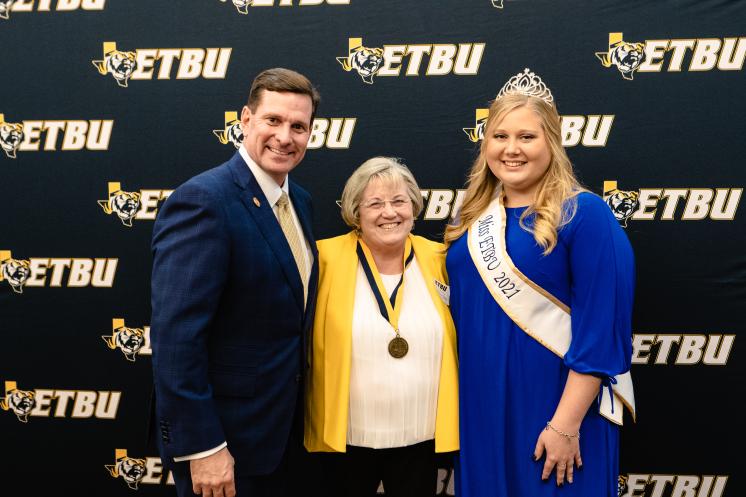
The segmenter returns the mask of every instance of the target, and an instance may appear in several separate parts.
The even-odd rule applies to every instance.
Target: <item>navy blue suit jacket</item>
[[[161,208],[155,223],[152,246],[153,254],[151,335],[157,423],[161,453],[166,464],[174,458],[209,450],[225,441],[236,462],[236,474],[255,475],[270,473],[277,467],[286,446],[306,364],[305,344],[312,320],[318,270],[309,194],[291,181],[288,192],[314,256],[307,305],[304,311],[302,282],[288,244],[272,209],[243,158],[237,152],[228,162],[195,177],[176,189]]]

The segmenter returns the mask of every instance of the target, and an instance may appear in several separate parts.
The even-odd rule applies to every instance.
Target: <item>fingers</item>
[[[533,452],[533,461],[537,461],[541,458],[543,454],[545,449],[543,441],[542,441],[540,437],[537,441],[535,448]]]
[[[232,476],[229,480],[221,481],[215,481],[193,482],[193,491],[194,493],[203,497],[235,497],[236,493],[235,486],[235,481]]]
[[[556,474],[556,485],[561,486],[566,482],[571,484],[574,480],[574,472],[575,470],[574,459],[570,459],[569,461],[559,460],[552,457],[547,457],[544,463],[541,478],[543,481],[547,481],[554,470]]]
[[[193,489],[194,493],[202,496],[203,497],[214,497],[211,486],[206,485],[202,485],[198,483],[193,483]]]
[[[564,484],[567,466],[566,463],[562,462],[557,464],[556,473],[556,480],[557,486],[561,486]]]
[[[567,482],[571,484],[573,483],[574,475],[574,465],[572,461],[570,461],[567,465],[566,474],[565,478]]]
[[[578,470],[582,470],[583,466],[583,464],[581,456],[579,452],[575,455],[575,466],[576,466]]]
[[[225,497],[236,497],[235,480],[231,480],[224,488],[224,493]]]
[[[203,497],[235,497],[236,494],[234,481],[231,481],[224,485],[222,484],[205,484],[193,483],[193,489],[194,493]]]
[[[190,470],[193,487],[193,492],[204,497],[235,497],[234,459],[225,447],[219,451],[206,457],[190,460]]]
[[[541,477],[542,480],[547,481],[549,478],[556,464],[555,460],[549,457],[547,457],[543,466],[543,469]]]
[[[548,480],[554,467],[556,474],[556,482],[557,486],[561,486],[566,482],[571,483],[573,482],[574,468],[572,462],[568,463],[564,461],[552,462],[547,460],[544,466],[544,470],[542,474],[542,480]]]

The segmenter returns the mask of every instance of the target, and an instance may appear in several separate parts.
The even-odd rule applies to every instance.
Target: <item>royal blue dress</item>
[[[631,324],[634,284],[634,259],[629,241],[603,200],[592,193],[581,193],[577,198],[577,211],[572,221],[559,230],[557,247],[545,257],[531,234],[520,227],[518,218],[526,208],[506,208],[506,248],[514,263],[525,275],[571,308],[572,343],[563,360],[521,330],[501,309],[486,288],[468,252],[466,233],[452,244],[447,255],[447,267],[451,288],[450,304],[458,335],[460,391],[460,453],[456,466],[456,495],[463,497],[519,497],[564,496],[617,497],[619,437],[617,426],[599,415],[597,403],[592,404],[581,425],[580,447],[584,470],[574,472],[574,482],[557,488],[555,472],[545,484],[541,479],[544,460],[533,462],[533,452],[539,435],[553,415],[562,394],[569,370],[606,379],[630,370],[632,348]],[[621,402],[616,401],[613,409],[623,409]]]

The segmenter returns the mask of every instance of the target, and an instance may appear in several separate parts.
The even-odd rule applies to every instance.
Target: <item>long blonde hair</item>
[[[577,208],[576,195],[585,189],[580,185],[573,172],[572,165],[561,143],[561,130],[560,119],[555,107],[538,98],[520,94],[508,94],[492,102],[484,128],[484,134],[479,153],[469,172],[464,200],[456,224],[446,226],[444,240],[447,246],[461,236],[488,206],[501,182],[490,170],[484,155],[485,145],[491,131],[509,112],[524,106],[535,112],[540,119],[542,127],[551,155],[549,167],[539,183],[533,203],[524,211],[520,218],[521,227],[532,233],[538,245],[542,247],[544,255],[549,254],[557,244],[557,230],[571,220]],[[524,222],[531,214],[535,214],[530,227]]]

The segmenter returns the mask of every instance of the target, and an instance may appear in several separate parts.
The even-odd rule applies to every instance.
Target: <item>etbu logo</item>
[[[133,51],[127,51],[117,50],[117,42],[107,41],[103,43],[103,58],[91,62],[101,75],[110,74],[120,87],[128,87],[129,80],[167,80],[171,79],[175,69],[175,79],[188,80],[200,78],[209,79],[225,79],[232,51],[231,47],[217,48],[160,48],[137,49]]]
[[[630,474],[618,476],[618,497],[625,497],[651,496],[660,497],[692,497],[696,496],[723,497],[728,475],[695,475],[689,474],[685,475],[665,474]]]
[[[276,3],[275,0],[230,0],[239,14],[248,15],[248,7],[273,7],[277,2],[277,5],[282,7],[303,6],[316,6],[324,4],[333,5],[349,5],[351,0],[278,0]],[[229,1],[227,0],[219,0],[225,4]]]
[[[114,457],[113,464],[109,464],[103,465],[111,477],[116,479],[121,478],[126,485],[133,490],[138,490],[139,485],[148,484],[161,484],[174,485],[173,473],[170,471],[164,476],[162,463],[159,457],[134,458],[129,456],[128,449],[116,448],[114,452]]]
[[[419,76],[423,62],[427,60],[425,76],[443,76],[451,74],[462,76],[477,75],[486,44],[482,43],[440,44],[385,45],[381,47],[365,47],[361,38],[348,38],[348,55],[337,58],[344,71],[350,72],[355,70],[365,84],[374,84],[374,77],[398,77],[405,66],[405,76]]]
[[[0,409],[13,412],[20,422],[27,423],[29,417],[75,418],[82,419],[93,418],[114,420],[116,417],[122,392],[115,391],[67,390],[45,389],[23,390],[18,388],[16,381],[5,381],[5,396],[0,399]]]
[[[744,189],[741,188],[643,188],[628,191],[619,189],[616,181],[606,180],[603,187],[603,197],[616,219],[626,228],[629,220],[664,220],[669,221],[679,219],[685,221],[694,221],[703,220],[708,218],[715,221],[733,221]],[[683,211],[679,212],[678,206],[684,204]]]
[[[679,365],[691,365],[700,364],[708,366],[725,366],[729,359],[735,339],[735,334],[664,334],[634,333],[633,338],[632,364]]]
[[[0,19],[10,19],[10,12],[31,12],[35,10],[40,12],[59,11],[73,11],[77,10],[98,11],[104,10],[106,0],[38,0],[38,3],[34,0],[2,0],[0,3]]]
[[[0,250],[0,281],[6,281],[15,293],[22,294],[25,287],[60,287],[77,288],[83,287],[112,288],[115,277],[118,263],[117,258],[39,258],[19,259],[13,258],[11,250]]]
[[[625,80],[633,80],[636,73],[657,72],[699,72],[715,70],[728,71],[738,71],[742,69],[746,60],[746,37],[701,38],[646,40],[642,42],[632,42],[624,40],[623,32],[609,33],[607,51],[594,53],[604,67],[617,69]]]
[[[122,190],[120,182],[108,182],[108,199],[98,200],[99,206],[103,209],[104,213],[108,215],[114,214],[121,222],[125,227],[132,227],[132,220],[147,220],[151,221],[155,219],[160,203],[169,197],[173,191],[172,189],[142,189],[138,191],[128,191]]]
[[[6,122],[4,113],[0,113],[0,147],[8,158],[17,159],[17,152],[44,151],[76,151],[80,150],[103,151],[108,150],[114,124],[114,120],[26,120],[22,122]]]
[[[313,122],[307,149],[318,149],[324,147],[331,149],[348,149],[355,129],[357,118],[326,118],[316,117]],[[243,141],[241,122],[236,111],[225,111],[224,116],[224,125],[222,129],[212,129],[213,133],[222,145],[232,144],[236,149],[240,148]]]
[[[122,318],[112,318],[112,330],[110,335],[102,335],[101,337],[104,341],[109,349],[114,350],[118,348],[128,361],[135,362],[137,355],[152,355],[152,350],[150,346],[150,326],[145,326],[142,328],[134,328],[125,326],[125,320]]]

